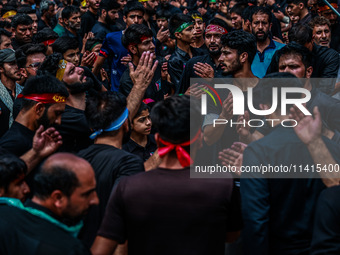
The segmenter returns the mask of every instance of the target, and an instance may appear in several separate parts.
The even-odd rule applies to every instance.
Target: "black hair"
[[[248,21],[246,20],[250,21],[252,17],[253,13],[253,10],[258,6],[247,6],[243,11],[241,16],[243,20]]]
[[[171,37],[171,38],[175,39],[175,32],[182,24],[186,23],[193,22],[193,20],[191,16],[180,13],[176,13],[170,18],[169,25],[169,29]]]
[[[44,45],[42,44],[38,44],[28,43],[30,44],[25,44],[16,50],[15,54],[17,62],[19,68],[24,68],[26,65],[27,61],[27,57],[30,55],[38,53],[42,53],[45,54],[47,49],[48,48]]]
[[[13,17],[12,22],[11,24],[14,29],[16,29],[18,25],[29,25],[33,24],[33,21],[31,17],[27,14],[18,14]]]
[[[232,49],[236,49],[239,55],[243,53],[243,52],[247,52],[248,54],[248,60],[250,64],[252,63],[254,58],[256,54],[257,49],[256,40],[255,36],[249,33],[242,30],[236,30],[224,35],[221,37],[221,41],[222,47],[226,46]]]
[[[11,33],[6,30],[2,28],[0,28],[0,45],[2,42],[2,36],[7,36],[5,37],[11,38]]]
[[[123,13],[124,16],[127,16],[129,12],[134,11],[142,11],[144,15],[145,11],[145,10],[143,6],[140,2],[136,1],[128,1],[126,5],[124,6]]]
[[[290,87],[302,88],[304,86],[299,79],[294,75],[290,73],[286,72],[278,72],[272,73],[267,75],[260,79],[257,85],[260,90],[260,104],[265,104],[272,105],[273,93],[273,88],[277,88],[277,109],[281,109],[281,88]],[[303,94],[295,92],[296,93],[289,93],[289,98],[294,99],[300,99]],[[293,106],[288,104],[286,106],[286,113],[289,113],[289,109]]]
[[[112,123],[114,121],[120,117],[125,110],[127,106],[126,98],[122,94],[115,92],[108,91],[106,92],[99,93],[96,95],[91,96],[87,99],[85,113],[90,128],[94,130],[105,129],[109,127]],[[109,133],[113,136],[117,134],[117,130]],[[103,135],[107,134],[107,132],[102,132]]]
[[[3,16],[6,12],[11,11],[16,11],[16,8],[13,6],[6,4],[8,5],[3,6],[3,7],[0,11],[1,16]]]
[[[42,2],[41,0],[40,7],[40,12],[41,16],[45,15],[43,14],[48,11],[50,6],[54,6],[56,4],[52,1],[48,0],[43,0]]]
[[[19,14],[36,14],[36,10],[33,9],[29,6],[22,6],[24,7],[20,7],[17,12]]]
[[[142,43],[141,42],[141,36],[142,36],[152,37],[153,35],[151,29],[150,29],[146,26],[142,24],[133,24],[126,29],[124,34],[122,36],[122,44],[126,49],[131,42],[138,44]]]
[[[30,77],[26,82],[24,88],[21,93],[22,95],[37,94],[51,93],[60,94],[60,95],[68,98],[69,94],[66,88],[63,83],[59,81],[56,77],[46,73],[44,74],[39,74],[36,76]],[[22,102],[22,109],[27,110],[34,106],[38,102],[31,100],[27,99],[23,99]]]
[[[244,3],[238,3],[234,5],[230,10],[230,14],[232,13],[236,13],[237,15],[242,16],[242,14],[245,9],[248,5]]]
[[[173,96],[157,103],[152,109],[150,114],[153,125],[159,133],[160,137],[164,140],[174,143],[180,143],[188,141],[192,139],[200,128],[201,127],[200,122],[201,119],[200,112],[198,105],[192,103],[189,96],[183,95],[185,96]],[[197,130],[191,130],[190,127],[195,127]]]
[[[134,119],[138,118],[141,114],[142,112],[142,111],[146,110],[150,111],[150,107],[146,104],[142,102],[136,114],[133,118]]]
[[[249,21],[252,22],[253,15],[258,14],[264,14],[268,15],[268,22],[271,23],[272,21],[272,14],[269,8],[261,6],[256,6],[253,10],[252,8],[252,13],[251,13]]]
[[[312,53],[305,47],[301,45],[294,42],[288,44],[276,52],[278,61],[282,55],[289,55],[300,56],[303,63],[306,68],[310,67],[312,62]]]
[[[110,0],[102,0],[100,4],[100,8],[99,10],[101,15],[102,10],[106,10],[107,12],[114,9],[120,9],[120,5],[116,2],[118,1]]]
[[[229,27],[227,23],[221,19],[217,18],[214,18],[209,21],[209,25],[217,25],[222,27],[227,30],[228,30]]]
[[[165,18],[168,20],[170,19],[171,15],[171,13],[169,11],[161,9],[162,10],[157,11],[156,14],[156,19]]]
[[[103,40],[102,42],[102,39],[94,37],[95,38],[92,38],[88,39],[85,45],[85,51],[91,51],[91,49],[94,45],[95,44],[102,44]]]
[[[77,39],[69,37],[59,37],[52,45],[53,52],[55,52],[63,54],[68,50],[71,49],[75,49],[79,48],[79,44]]]
[[[76,13],[80,13],[80,11],[79,7],[77,7],[70,5],[71,6],[66,6],[62,11],[62,15],[61,13],[62,19],[66,19],[68,20],[72,15]]]
[[[44,61],[41,65],[37,73],[40,74],[48,73],[55,77],[58,70],[59,61],[63,59],[63,55],[60,53],[54,53],[49,56],[46,57]]]
[[[62,193],[68,197],[70,197],[74,191],[80,184],[76,174],[72,170],[65,167],[57,166],[51,166],[47,167],[43,165],[40,172],[35,175],[34,180],[34,195],[41,199],[45,199],[49,197],[52,193],[52,192],[59,189]]]
[[[301,3],[303,3],[305,8],[309,7],[307,5],[307,0],[287,0],[286,3],[287,4],[293,4],[297,5]]]
[[[288,34],[289,42],[293,42],[294,41],[301,45],[305,45],[307,43],[311,42],[313,37],[313,31],[308,25],[300,24],[295,24],[291,29]]]
[[[0,28],[6,29],[4,28],[11,29],[12,29],[12,26],[10,22],[6,21],[0,21]]]
[[[59,35],[50,28],[46,27],[39,31],[38,31],[36,35],[34,36],[33,41],[36,43],[41,43],[48,40],[53,40],[59,38]]]
[[[8,188],[11,182],[12,182],[17,179],[20,175],[25,174],[26,174],[27,170],[27,167],[24,161],[14,155],[9,154],[7,155],[3,155],[0,160],[0,177],[1,175],[0,182],[0,188],[4,189],[5,193],[8,192]]]

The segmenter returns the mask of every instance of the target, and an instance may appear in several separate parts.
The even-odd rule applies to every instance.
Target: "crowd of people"
[[[340,192],[340,17],[337,0],[128,0],[0,0],[0,254],[95,254],[208,254],[311,255],[340,253],[340,206],[337,197]],[[205,164],[225,166],[236,170],[214,178],[192,178],[194,166]],[[241,171],[247,167],[290,166],[301,174],[284,178],[279,174]],[[215,78],[236,87],[232,90],[214,87]],[[236,114],[234,107],[244,104],[243,114]],[[282,99],[287,96],[287,89],[292,89],[289,105]],[[233,94],[239,91],[247,98],[242,101]],[[254,119],[263,123],[258,126],[251,125]],[[214,125],[219,121],[237,125]],[[203,114],[203,96],[207,105]]]

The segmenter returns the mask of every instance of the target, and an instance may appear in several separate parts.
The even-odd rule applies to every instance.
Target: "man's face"
[[[209,4],[209,8],[213,10],[214,11],[216,11],[218,9],[217,4],[216,2],[212,2],[210,3]]]
[[[254,14],[252,18],[252,31],[253,35],[255,35],[257,41],[263,42],[264,41],[268,38],[269,32],[271,28],[271,23],[269,23],[269,18],[267,14],[257,13],[258,14]]]
[[[8,185],[7,191],[2,194],[2,197],[8,197],[20,199],[23,203],[25,200],[27,195],[30,191],[30,190],[25,180],[25,174],[23,173],[20,175],[13,181]]]
[[[46,56],[42,53],[36,53],[27,56],[27,60],[25,69],[26,69],[28,76],[28,78],[32,76],[36,76],[36,73],[38,69],[41,64],[45,59]]]
[[[164,18],[161,18],[156,20],[158,28],[161,28],[163,26],[165,30],[168,29],[168,20]]]
[[[75,49],[70,49],[66,51],[63,55],[63,58],[67,61],[72,63],[76,66],[80,65],[79,64],[80,56],[79,58],[80,51],[79,53],[79,48]]]
[[[11,39],[8,37],[4,35],[1,35],[1,39],[0,50],[2,50],[8,48],[14,49],[13,48],[11,44]]]
[[[205,34],[205,45],[206,45],[208,49],[210,54],[215,55],[220,54],[221,44],[221,38],[222,34],[215,32],[210,32]]]
[[[143,52],[149,51],[150,53],[154,53],[154,58],[155,56],[155,45],[154,45],[151,37],[147,39],[146,39],[141,43],[137,45],[137,53],[138,57],[142,57],[140,56],[144,53]]]
[[[150,0],[144,3],[146,3],[146,8],[149,12],[150,11],[151,14],[155,14],[158,6],[158,1],[156,0]]]
[[[75,13],[73,14],[72,14],[70,18],[68,20],[67,19],[65,25],[66,23],[68,27],[73,30],[79,30],[81,27],[81,20],[80,13]]]
[[[106,18],[106,23],[108,24],[112,24],[112,25],[116,23],[116,21],[119,17],[118,11],[120,10],[115,9],[111,9],[113,10],[109,10],[107,13]]]
[[[89,7],[95,10],[98,10],[99,9],[101,0],[88,0],[89,4]]]
[[[302,61],[301,56],[293,55],[282,55],[279,60],[279,72],[288,72],[294,74],[296,77],[301,78],[306,78],[306,70],[305,66]]]
[[[117,2],[120,6],[121,7],[120,10],[123,10],[124,6],[127,4],[127,0],[117,0]]]
[[[195,38],[198,38],[203,36],[203,32],[205,28],[205,25],[202,19],[195,19],[194,24],[194,30],[193,34]]]
[[[37,119],[37,126],[44,125],[42,126],[46,129],[54,125],[54,124],[59,125],[61,124],[61,116],[65,109],[65,107],[66,103],[56,103],[54,104],[53,104],[48,107],[45,104],[44,107],[44,111],[43,113],[39,119]]]
[[[291,3],[289,4],[288,4],[287,8],[287,12],[289,16],[300,16],[301,10],[299,3],[298,5],[296,4]]]
[[[33,21],[32,28],[32,32],[34,36],[37,32],[38,30],[38,22],[37,15],[35,14],[28,14],[31,18]]]
[[[49,5],[48,11],[46,12],[46,16],[49,20],[53,18],[55,14],[55,6],[53,5]]]
[[[310,10],[312,14],[317,14],[318,12],[318,6],[317,2],[319,1],[315,0],[308,0],[308,4],[307,2],[308,7]]]
[[[221,66],[222,72],[223,70],[223,75],[235,74],[238,71],[242,69],[242,65],[239,59],[239,55],[236,49],[232,49],[226,46],[227,47],[222,47],[221,51],[221,55],[218,60]]]
[[[127,27],[131,26],[133,24],[142,24],[144,20],[143,16],[143,12],[139,10],[135,10],[130,12],[129,12],[125,18],[125,16],[123,17],[125,24],[126,22]]]
[[[242,17],[239,15],[235,13],[231,13],[231,17],[232,25],[234,29],[238,30],[242,28]]]
[[[32,24],[30,25],[18,25],[16,29],[15,30],[15,36],[16,40],[17,40],[24,43],[30,43],[32,40],[32,35],[33,37],[32,30]]]
[[[14,81],[17,81],[21,79],[21,75],[19,71],[18,65],[17,65],[16,61],[12,61],[14,62],[4,63],[2,68],[1,66],[0,68],[0,72],[5,76],[10,79]]]
[[[87,77],[84,74],[84,69],[76,66],[73,63],[69,62],[68,62],[66,66],[65,71],[63,76],[63,80],[65,83],[70,85],[76,83],[83,83],[85,82]]]
[[[151,131],[152,124],[149,112],[148,110],[145,110],[141,112],[140,116],[134,119],[133,120],[132,128],[133,132],[143,135],[149,135]]]
[[[219,11],[224,14],[226,15],[228,12],[228,6],[226,2],[221,2],[219,5]]]
[[[66,207],[62,210],[62,217],[70,219],[77,221],[81,220],[88,212],[91,207],[99,204],[99,200],[96,191],[96,181],[93,169],[90,165],[82,162],[78,165],[87,171],[82,171],[77,173],[77,177],[80,185],[77,187],[75,189],[68,199]]]
[[[326,11],[322,11],[321,14],[323,16],[329,20],[332,26],[337,23],[337,15],[331,10],[324,10]]]
[[[189,26],[182,31],[183,32],[177,33],[179,34],[179,38],[177,38],[181,40],[181,41],[186,43],[189,44],[193,43],[195,39],[193,32],[194,32],[194,27],[195,26],[191,25]]]
[[[329,48],[330,47],[331,37],[331,31],[328,25],[324,25],[318,26],[320,25],[315,25],[313,31],[313,37],[314,43],[318,44],[316,45],[324,46]]]
[[[265,0],[257,0],[257,6],[265,6],[267,1]]]

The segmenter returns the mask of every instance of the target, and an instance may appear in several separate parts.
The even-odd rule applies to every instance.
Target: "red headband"
[[[324,6],[319,7],[319,11],[321,12],[324,11],[332,9],[328,6],[328,5],[324,5]],[[335,3],[330,3],[332,7],[334,7],[336,10],[338,7],[339,6]]]
[[[160,138],[159,139],[160,142],[166,146],[158,149],[158,153],[161,158],[165,156],[167,154],[175,149],[177,157],[180,163],[183,167],[187,167],[191,165],[193,162],[188,152],[183,149],[182,146],[188,146],[193,143],[200,137],[201,132],[200,128],[194,138],[190,141],[185,142],[180,144],[173,144],[164,140]]]
[[[141,43],[146,40],[153,37],[142,35],[140,38],[140,42],[141,40],[140,44]],[[128,44],[128,48],[130,45],[134,45],[134,46],[138,44],[134,42],[132,42]]]
[[[56,39],[49,39],[51,40],[47,40],[42,43],[46,46],[50,45],[54,43]]]
[[[47,93],[43,94],[33,94],[25,95],[19,94],[17,98],[23,98],[31,100],[45,104],[46,104],[65,103],[66,99],[66,97],[59,95],[61,94],[50,93]]]
[[[205,33],[214,32],[216,32],[222,34],[227,34],[227,32],[223,27],[216,25],[208,25],[208,26],[205,31]]]

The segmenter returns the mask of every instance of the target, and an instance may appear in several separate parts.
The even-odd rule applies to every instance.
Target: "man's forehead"
[[[256,13],[257,14],[253,14],[252,20],[254,21],[257,20],[264,20],[268,21],[269,19],[269,18],[268,14],[264,13]]]
[[[80,13],[78,12],[76,13],[71,14],[70,19],[80,17]]]
[[[298,64],[302,64],[302,56],[298,54],[285,54],[281,56],[279,60],[279,65],[283,64],[286,63],[284,64],[291,63]]]
[[[211,32],[207,32],[205,33],[206,37],[207,35],[212,36],[222,36],[222,34],[217,32],[212,31]]]
[[[134,11],[130,11],[127,15],[128,17],[134,15],[138,15],[142,16],[143,14],[144,13],[140,10],[132,10]]]

